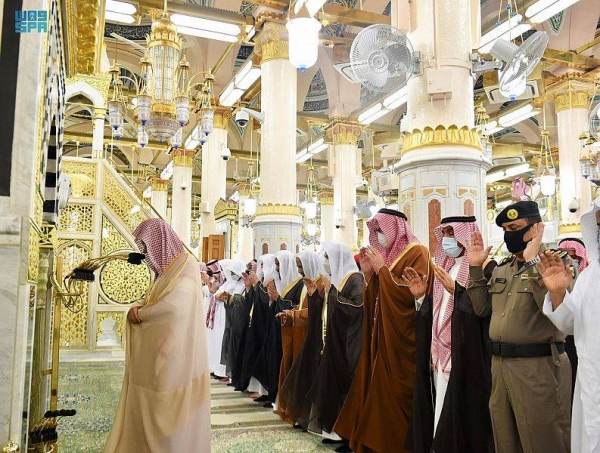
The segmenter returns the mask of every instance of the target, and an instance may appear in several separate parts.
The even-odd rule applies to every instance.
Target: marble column
[[[297,98],[295,89],[290,89],[297,86],[297,72],[288,59],[288,48],[287,35],[284,25],[266,22],[256,39],[257,51],[261,57],[262,84],[261,97],[261,110],[263,115],[260,163],[260,195],[256,218],[253,223],[255,242],[255,255],[260,256],[266,248],[272,254],[284,248],[294,253],[299,246],[302,222],[300,210],[297,204],[296,183],[297,179],[295,158],[296,152],[296,122]]]
[[[167,213],[168,191],[169,181],[157,177],[153,177],[151,181],[152,192],[151,199],[151,204],[154,209],[162,218],[166,220]]]
[[[93,125],[92,148],[92,156],[96,158],[103,158],[104,131],[106,108],[94,106],[94,111]]]
[[[415,9],[409,38],[415,51],[421,51],[422,63],[422,73],[411,78],[408,84],[408,131],[405,135],[401,160],[397,168],[399,175],[399,209],[405,212],[416,235],[434,251],[436,242],[432,231],[446,215],[475,215],[485,238],[487,234],[485,174],[492,164],[483,155],[479,135],[474,128],[473,80],[471,74],[470,54],[473,47],[471,29],[471,1],[438,2],[433,0],[424,0],[411,4]],[[435,93],[428,91],[433,85],[429,80],[439,80],[434,85],[441,90]],[[398,15],[392,12],[393,24],[399,21]],[[464,26],[456,27],[457,20]]]
[[[218,234],[215,219],[214,209],[220,198],[226,199],[226,183],[227,161],[222,158],[222,148],[227,147],[227,128],[228,122],[231,117],[231,109],[218,107],[215,111],[213,130],[208,136],[208,140],[202,148],[201,205],[200,203],[201,223],[201,234],[204,238],[210,235]]]
[[[334,223],[334,201],[333,192],[330,190],[326,190],[318,192],[318,197],[320,205],[321,225],[320,224],[321,236],[321,244],[325,241],[334,239],[334,232],[335,228]]]
[[[580,134],[589,129],[589,123],[588,112],[590,96],[594,94],[594,87],[592,82],[578,79],[574,76],[567,74],[559,82],[552,85],[548,90],[549,96],[554,102],[557,119],[560,189],[559,194],[560,200],[559,237],[573,236],[581,237],[581,229],[580,218],[582,214],[589,210],[592,203],[591,187],[589,181],[583,178],[579,161],[581,145],[579,138]],[[575,213],[569,212],[569,203],[576,198],[580,207]]]
[[[360,125],[341,119],[334,119],[326,133],[327,141],[331,143],[334,161],[333,176],[334,222],[334,231],[333,238],[344,243],[349,246],[351,250],[356,251],[358,235],[355,210],[356,206],[356,183],[360,180],[358,152],[357,143],[361,133]]]
[[[182,241],[188,246],[190,245],[191,217],[192,169],[195,152],[191,150],[179,149],[173,151],[172,201],[172,220],[171,225]]]

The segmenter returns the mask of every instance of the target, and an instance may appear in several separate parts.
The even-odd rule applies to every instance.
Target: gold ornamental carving
[[[326,130],[326,141],[334,145],[340,145],[345,144],[356,145],[362,133],[362,128],[358,123],[346,122],[334,120],[330,127]]]
[[[96,192],[96,164],[72,161],[66,158],[62,161],[61,171],[70,176],[71,186],[71,198],[95,198]]]
[[[96,314],[96,345],[103,331],[102,326],[102,322],[108,319],[112,319],[115,321],[117,338],[118,338],[121,344],[123,344],[123,337],[124,315],[123,311],[97,311]]]
[[[78,233],[93,233],[94,217],[94,205],[74,204],[69,204],[65,209],[61,210],[59,218],[59,228],[61,232]]]
[[[151,276],[149,267],[145,264],[139,265],[132,265],[123,260],[112,260],[105,264],[99,271],[99,276],[98,280],[100,288],[103,293],[111,302],[122,305],[131,304],[144,297],[145,293],[151,282]],[[131,251],[130,247],[125,251]],[[122,252],[122,250],[116,252]]]
[[[28,263],[28,276],[27,280],[31,283],[37,283],[38,276],[40,239],[37,231],[32,222],[29,224]]]
[[[40,240],[40,248],[52,249],[56,249],[58,246],[57,230],[55,225],[49,224],[43,224],[41,229]]]
[[[101,255],[104,256],[109,255],[119,250],[134,249],[136,248],[128,242],[112,223],[110,222],[106,216],[102,216],[102,230]]]
[[[559,235],[569,234],[576,233],[580,233],[582,232],[580,223],[566,223],[568,224],[563,224],[559,225]]]
[[[132,233],[141,222],[149,218],[147,211],[143,208],[132,214],[132,209],[138,202],[124,189],[109,171],[103,172],[102,199],[104,203],[110,210],[123,224]]]
[[[151,178],[151,183],[152,191],[157,191],[168,192],[169,182],[170,181],[156,177]]]
[[[41,228],[43,221],[43,198],[41,194],[36,189],[34,197],[34,217],[33,219],[35,224],[38,229],[42,229]]]
[[[186,167],[191,168],[193,165],[193,160],[195,156],[195,151],[191,150],[181,149],[181,148],[173,151],[172,155],[173,157],[173,165],[179,167]]]
[[[89,74],[95,73],[97,69],[96,64],[99,60],[97,56],[100,52],[102,40],[102,34],[96,31],[104,29],[103,15],[99,8],[100,4],[104,5],[104,2],[100,2],[93,0],[67,0],[67,29],[68,34],[67,38],[69,55],[68,60],[70,73]]]
[[[333,205],[334,203],[334,198],[333,191],[329,190],[322,190],[318,192],[318,199],[322,206],[323,205]]]
[[[565,92],[554,95],[554,99],[555,109],[556,113],[569,109],[581,108],[587,110],[589,107],[589,102],[590,96],[588,91],[584,90],[585,91],[568,89]]]
[[[479,133],[476,129],[470,129],[466,126],[459,128],[454,125],[447,128],[439,124],[435,129],[427,126],[423,131],[416,129],[411,132],[406,132],[403,143],[402,156],[412,151],[426,147],[435,146],[452,146],[469,147],[482,152],[481,137]]]
[[[227,130],[229,120],[232,116],[232,112],[230,108],[220,107],[216,107],[214,114],[214,119],[213,126],[214,128]]]
[[[66,84],[69,85],[80,81],[86,83],[96,90],[100,93],[104,100],[104,104],[106,104],[110,87],[111,79],[110,74],[106,73],[92,73],[90,74],[77,74],[71,77],[67,78]],[[103,106],[94,106],[97,107],[105,107]]]
[[[266,204],[258,204],[257,209],[256,216],[265,215],[283,215],[296,216],[301,217],[301,210],[299,206],[288,204],[275,204],[270,203]]]
[[[284,26],[268,22],[264,24],[263,30],[262,30],[257,37],[255,41],[259,44],[255,49],[256,53],[261,56],[261,64],[267,61],[277,59],[289,59],[289,48],[287,38],[287,33]]]
[[[215,221],[216,220],[226,219],[233,220],[237,217],[238,213],[238,204],[231,200],[224,200],[221,198],[216,204],[214,210]]]

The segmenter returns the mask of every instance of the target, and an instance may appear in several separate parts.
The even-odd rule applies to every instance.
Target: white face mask
[[[442,247],[444,251],[449,257],[456,258],[460,256],[463,251],[463,248],[459,246],[456,239],[452,237],[443,237],[442,242]]]
[[[390,244],[387,238],[383,233],[378,231],[377,234],[377,238],[380,245],[385,248],[388,248]]]

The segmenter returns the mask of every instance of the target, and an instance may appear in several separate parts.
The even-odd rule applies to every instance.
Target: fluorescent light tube
[[[205,19],[179,14],[173,14],[171,17],[172,22],[179,27],[189,28],[206,31],[214,32],[227,35],[238,35],[241,31],[240,27],[234,24],[223,22]]]
[[[509,177],[519,175],[527,172],[531,169],[529,163],[525,163],[506,169],[504,172],[507,177]]]
[[[173,161],[171,160],[163,170],[161,173],[161,179],[163,179],[167,180],[171,178],[173,174]]]
[[[151,198],[152,194],[152,186],[148,186],[144,191],[143,193],[143,197],[146,198]]]
[[[105,14],[105,20],[109,21],[110,22],[118,22],[127,24],[131,24],[135,22],[135,18],[132,16],[125,14],[118,13],[111,11],[106,11]]]
[[[533,111],[533,104],[528,104],[515,110],[509,113],[503,115],[499,117],[498,121],[500,125],[506,127],[515,123],[511,123],[513,120],[529,113]]]
[[[324,138],[322,137],[313,143],[308,146],[308,152],[314,152],[315,149],[323,145],[324,143]]]
[[[401,89],[387,97],[383,101],[383,106],[388,109],[392,110],[407,102],[408,90],[406,86]]]
[[[211,39],[227,42],[235,42],[238,40],[237,36],[219,33],[205,30],[187,27],[181,26],[177,26],[177,32],[186,35],[194,36],[202,38]]]
[[[325,143],[322,143],[321,145],[309,151],[313,155],[315,155],[326,149],[329,145]]]
[[[515,112],[505,115],[507,118],[501,117],[499,120],[500,125],[506,128],[513,125],[525,120],[536,115],[540,113],[540,110],[535,110],[531,110],[525,111],[517,116]]]
[[[133,4],[112,0],[106,0],[106,11],[122,14],[128,15],[132,15],[136,13],[136,8]]]
[[[308,153],[308,148],[304,148],[296,154],[296,161],[297,163],[301,163],[306,161],[312,157],[312,154]]]
[[[511,33],[511,36],[517,36],[525,31],[525,28],[528,27],[527,30],[531,28],[531,26],[527,24],[520,24],[523,18],[521,14],[517,14],[493,29],[481,37],[479,51],[482,53],[488,53],[492,46],[494,41],[499,38],[502,37],[508,33]],[[519,27],[524,26],[526,27]]]
[[[531,29],[533,27],[528,23],[522,23],[509,30],[499,37],[480,47],[478,50],[481,53],[489,53],[496,40],[501,38],[506,40],[511,41],[517,37]]]
[[[234,105],[237,100],[243,95],[244,91],[235,87],[233,81],[225,88],[219,99],[222,106],[230,107]]]
[[[382,106],[381,102],[379,102],[362,113],[358,116],[358,120],[361,124],[365,125],[369,124],[379,118],[390,112],[390,110]]]
[[[549,6],[537,13],[530,13],[531,9],[535,7],[540,3],[542,3],[542,1],[537,3],[533,5],[527,10],[526,14],[532,23],[540,23],[545,21],[557,14],[573,5],[580,0],[560,0],[553,3]],[[547,3],[549,2],[543,1],[543,3]],[[531,15],[528,15],[529,12]]]

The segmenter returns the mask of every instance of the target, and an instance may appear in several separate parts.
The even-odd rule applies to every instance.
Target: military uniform
[[[528,266],[511,256],[494,269],[489,284],[481,267],[470,267],[468,290],[475,311],[480,317],[491,314],[490,333],[492,360],[492,391],[490,399],[490,410],[497,453],[561,453],[570,451],[571,373],[571,367],[564,348],[565,337],[543,313],[542,308],[547,291],[535,265]]]

